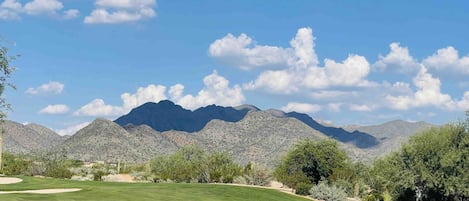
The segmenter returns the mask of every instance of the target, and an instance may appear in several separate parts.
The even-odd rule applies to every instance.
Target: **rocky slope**
[[[57,145],[63,142],[62,137],[50,130],[46,128],[35,125],[30,125],[26,126],[22,124],[15,122],[6,120],[2,124],[3,132],[3,150],[6,152],[18,154],[24,154],[31,153],[48,150],[48,149]]]
[[[170,143],[161,143],[162,137],[158,138],[157,133],[152,131],[147,127],[144,126],[130,129],[134,132],[129,132],[117,124],[111,121],[103,119],[97,119],[90,124],[76,133],[63,143],[55,148],[56,151],[64,151],[67,156],[71,158],[86,161],[98,161],[115,162],[119,161],[144,162],[151,158],[152,155],[161,152],[171,152],[175,150],[175,146]],[[159,146],[161,144],[164,146]]]

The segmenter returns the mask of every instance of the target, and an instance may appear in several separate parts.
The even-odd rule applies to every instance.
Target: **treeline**
[[[177,182],[208,183],[242,183],[256,185],[266,185],[270,183],[271,175],[267,169],[253,164],[248,164],[243,167],[235,163],[231,157],[227,153],[216,152],[209,154],[199,147],[193,146],[186,146],[188,147],[183,147],[173,154],[158,156],[150,161],[150,172],[153,182],[166,182],[170,181]]]
[[[366,201],[385,201],[392,200],[401,201],[414,200],[465,201],[469,200],[469,112],[466,112],[466,122],[447,125],[426,130],[410,138],[409,142],[405,143],[399,151],[392,153],[385,157],[375,160],[372,164],[352,163],[343,151],[339,150],[336,141],[330,140],[315,142],[308,140],[298,143],[282,160],[276,168],[274,174],[275,178],[285,184],[295,189],[297,194],[310,195],[314,198],[328,201],[339,200],[345,200],[347,196],[359,198]]]
[[[37,176],[42,176],[58,178],[66,178],[68,179],[72,177],[72,173],[70,169],[75,167],[79,167],[83,165],[83,161],[73,160],[67,159],[64,155],[54,154],[49,154],[41,156],[21,155],[15,155],[8,153],[3,153],[2,156],[3,161],[2,166],[0,173],[7,175],[14,175]]]

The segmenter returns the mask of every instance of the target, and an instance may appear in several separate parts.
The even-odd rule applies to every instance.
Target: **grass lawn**
[[[108,201],[132,200],[139,201],[200,201],[244,201],[248,200],[261,201],[306,201],[306,199],[283,193],[275,190],[246,187],[209,184],[163,184],[141,183],[123,183],[101,182],[85,182],[45,178],[19,177],[23,179],[22,183],[0,185],[0,191],[17,190],[30,190],[54,188],[80,188],[83,190],[76,192],[44,195],[34,194],[0,194],[0,201],[15,201],[20,200],[29,201],[38,200],[83,201],[91,200]]]

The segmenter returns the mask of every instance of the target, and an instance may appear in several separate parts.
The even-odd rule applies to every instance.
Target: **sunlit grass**
[[[65,180],[45,178],[22,177],[23,182],[15,184],[0,185],[0,191],[17,190],[27,190],[57,188],[81,188],[82,190],[77,192],[54,194],[45,195],[31,194],[4,194],[0,196],[0,201],[33,200],[52,200],[69,201],[76,200],[85,201],[89,200],[112,201],[126,200],[147,201],[177,201],[181,200],[206,201],[213,201],[217,200],[230,201],[243,201],[247,200],[264,201],[301,201],[306,199],[276,191],[277,190],[235,186],[208,184],[176,184],[128,183],[98,182],[88,182]]]

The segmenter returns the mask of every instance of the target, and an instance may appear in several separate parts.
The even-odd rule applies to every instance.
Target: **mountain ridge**
[[[100,161],[117,162],[118,160],[132,162],[145,162],[156,155],[172,153],[180,147],[187,145],[197,145],[209,151],[217,151],[229,153],[238,162],[242,164],[250,162],[271,166],[297,142],[307,138],[314,140],[331,138],[337,140],[340,147],[348,153],[352,160],[358,160],[369,161],[376,157],[397,149],[401,143],[420,130],[433,125],[423,122],[414,123],[397,120],[374,126],[362,126],[336,127],[319,123],[307,114],[270,109],[262,110],[252,105],[244,105],[236,107],[226,107],[211,105],[191,111],[169,101],[165,101],[158,103],[146,103],[139,107],[135,108],[129,113],[141,112],[145,114],[138,117],[143,120],[156,116],[153,120],[164,120],[159,122],[164,131],[155,130],[151,125],[127,123],[123,126],[114,121],[99,118],[70,137],[60,137],[53,131],[42,126],[33,124],[25,126],[18,123],[11,123],[5,128],[15,128],[5,131],[10,132],[5,139],[9,143],[7,151],[11,151],[11,147],[17,147],[16,153],[30,153],[39,150],[30,147],[53,147],[52,152],[60,153],[64,151],[70,158],[87,161]],[[181,131],[176,130],[172,126],[195,128],[184,124],[190,123],[194,117],[202,119],[197,126],[203,125],[199,130]],[[179,119],[181,114],[190,116],[181,116],[188,122],[171,122]],[[11,138],[12,134],[24,139],[18,143],[16,139]],[[47,142],[40,138],[48,138]]]

